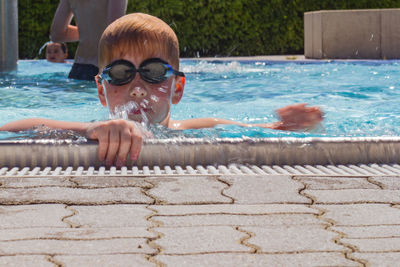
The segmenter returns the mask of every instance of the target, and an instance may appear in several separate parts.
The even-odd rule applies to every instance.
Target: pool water
[[[400,94],[400,61],[331,62],[313,63],[277,63],[262,61],[236,62],[181,60],[181,70],[187,75],[184,95],[180,103],[172,108],[172,119],[182,119],[204,117],[219,117],[249,123],[269,123],[277,120],[274,110],[293,103],[307,103],[321,107],[326,117],[321,126],[310,132],[289,132],[258,128],[247,128],[225,125],[212,129],[181,131],[158,131],[157,137],[181,136],[200,137],[298,137],[321,136],[333,137],[352,136],[400,136],[400,116],[398,101]],[[49,63],[43,60],[19,61],[17,71],[0,75],[0,124],[24,118],[36,117],[83,122],[108,119],[108,112],[98,101],[95,82],[79,81],[67,79],[71,64]],[[21,134],[0,133],[0,139],[20,138]]]

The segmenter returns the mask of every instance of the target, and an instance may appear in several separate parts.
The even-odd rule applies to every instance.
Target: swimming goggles
[[[146,60],[141,63],[138,69],[129,61],[121,59],[112,62],[104,68],[101,75],[99,75],[100,79],[104,79],[110,84],[119,86],[122,85],[127,84],[133,80],[138,72],[143,80],[149,83],[155,84],[160,83],[166,80],[173,74],[179,76],[185,77],[184,73],[173,69],[171,65],[161,59],[157,58],[151,58]]]

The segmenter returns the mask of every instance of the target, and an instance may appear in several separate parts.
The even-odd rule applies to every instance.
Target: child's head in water
[[[65,43],[59,43],[51,42],[47,44],[46,49],[46,60],[50,62],[57,63],[65,63],[65,59],[67,58],[68,54],[67,47]]]
[[[168,126],[171,104],[177,104],[182,97],[184,86],[184,74],[177,71],[179,67],[179,47],[178,40],[173,30],[163,21],[153,16],[140,13],[135,13],[121,17],[108,26],[104,32],[99,42],[99,74],[96,78],[98,85],[98,93],[101,103],[109,108],[111,114],[122,108],[131,109],[125,111],[129,119],[137,121],[144,121],[151,124],[158,123]]]

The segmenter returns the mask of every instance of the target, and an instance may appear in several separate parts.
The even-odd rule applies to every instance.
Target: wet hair
[[[66,43],[62,42],[60,42],[61,48],[63,52],[63,53],[67,53],[67,47]]]
[[[40,48],[38,53],[39,55],[41,54],[43,49],[46,48],[47,48],[48,45],[53,44],[60,44],[62,50],[64,54],[68,51],[66,43],[62,42],[55,42],[49,41],[47,42]]]
[[[130,51],[137,53],[142,53],[150,49],[153,51],[159,51],[161,54],[166,56],[165,61],[166,59],[170,65],[176,69],[179,69],[179,45],[177,37],[173,30],[163,21],[156,17],[147,14],[139,13],[134,13],[123,16],[115,21],[106,28],[101,37],[99,43],[99,51],[98,62],[100,71],[115,58],[120,58]]]

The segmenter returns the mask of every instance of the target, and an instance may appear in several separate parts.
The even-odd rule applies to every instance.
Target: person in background
[[[128,157],[132,160],[138,159],[142,144],[142,139],[146,136],[146,132],[141,127],[141,123],[152,125],[161,125],[174,130],[209,128],[222,124],[232,124],[247,127],[259,127],[275,129],[296,131],[313,128],[323,120],[323,115],[319,107],[308,107],[304,104],[289,105],[277,111],[281,121],[259,124],[249,124],[218,118],[199,118],[183,120],[176,120],[170,119],[171,104],[178,104],[182,98],[185,84],[185,74],[179,70],[179,45],[177,37],[174,32],[165,22],[158,18],[150,15],[139,13],[133,13],[120,18],[107,27],[100,39],[98,53],[100,70],[96,78],[99,101],[112,113],[123,107],[128,119],[116,119],[105,121],[87,123],[79,122],[71,122],[34,118],[10,122],[0,127],[0,131],[19,131],[31,129],[36,126],[44,126],[52,129],[71,130],[81,133],[91,139],[99,140],[98,156],[100,161],[104,161],[108,167],[115,163],[118,167],[123,166]],[[211,91],[219,88],[210,88]]]
[[[57,63],[64,63],[67,61],[65,61],[68,56],[68,54],[67,45],[64,43],[59,43],[49,42],[46,47],[46,60],[50,62]]]
[[[125,14],[127,6],[127,0],[60,0],[59,4],[54,17],[50,31],[50,37],[52,42],[73,42],[80,41],[75,56],[74,63],[69,74],[68,78],[83,80],[94,80],[94,76],[98,73],[97,53],[98,42],[105,28],[115,20]],[[71,25],[71,21],[74,16],[76,25]]]

